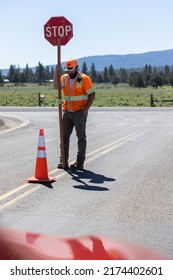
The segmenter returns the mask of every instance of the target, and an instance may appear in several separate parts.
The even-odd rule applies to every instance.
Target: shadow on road
[[[40,184],[48,188],[53,189],[52,183],[48,182],[47,183],[45,182],[33,182],[31,183],[36,185]]]
[[[107,181],[115,181],[115,179],[113,178],[105,177],[104,175],[95,173],[89,170],[84,169],[82,170],[75,170],[75,171],[70,169],[69,171],[68,169],[68,174],[73,178],[71,179],[81,184],[79,185],[72,186],[75,188],[84,190],[95,191],[108,191],[109,189],[105,187],[102,187],[93,185],[89,185],[88,183],[101,184],[102,184]],[[83,180],[87,180],[87,183],[85,181]]]
[[[51,183],[42,183],[42,185],[46,186],[48,188],[53,189],[53,187]]]

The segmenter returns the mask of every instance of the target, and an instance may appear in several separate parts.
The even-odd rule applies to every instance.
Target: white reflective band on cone
[[[46,151],[44,150],[38,150],[37,153],[37,158],[46,158]]]
[[[39,136],[39,139],[38,146],[43,147],[45,147],[45,141],[44,136]]]

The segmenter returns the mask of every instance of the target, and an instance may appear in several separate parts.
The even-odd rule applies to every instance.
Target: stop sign
[[[60,45],[66,45],[69,40],[73,37],[73,27],[71,23],[64,17],[51,17],[48,21],[44,26],[44,33],[45,39],[49,41],[53,46],[57,46],[58,44],[58,38],[62,40],[60,40]]]

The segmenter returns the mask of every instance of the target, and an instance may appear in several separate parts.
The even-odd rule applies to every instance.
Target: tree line
[[[92,63],[89,71],[85,62],[84,62],[81,68],[82,72],[89,75],[94,83],[111,83],[115,85],[119,83],[124,84],[128,84],[133,87],[137,87],[140,88],[150,86],[157,88],[158,86],[169,85],[173,86],[173,67],[166,65],[162,67],[154,67],[146,64],[143,68],[135,69],[124,69],[126,68],[115,69],[111,64],[109,67],[105,67],[103,71],[96,71],[94,63]],[[20,67],[16,67],[15,65],[10,65],[10,67],[7,76],[3,76],[0,69],[0,85],[3,86],[4,84],[4,79],[8,79],[10,83],[14,83],[15,85],[27,83],[37,83],[40,85],[44,84],[51,80],[53,80],[55,68],[53,66],[51,67],[48,66],[44,67],[42,63],[39,62],[34,71],[26,63],[26,67],[21,71]],[[64,71],[62,68],[62,73]]]

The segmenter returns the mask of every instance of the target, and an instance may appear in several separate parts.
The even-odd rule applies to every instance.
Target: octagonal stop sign
[[[73,27],[71,23],[64,17],[51,17],[48,21],[44,26],[44,33],[45,39],[49,41],[53,46],[57,46],[58,44],[58,39],[60,39],[60,45],[66,45],[68,42],[73,36]]]

